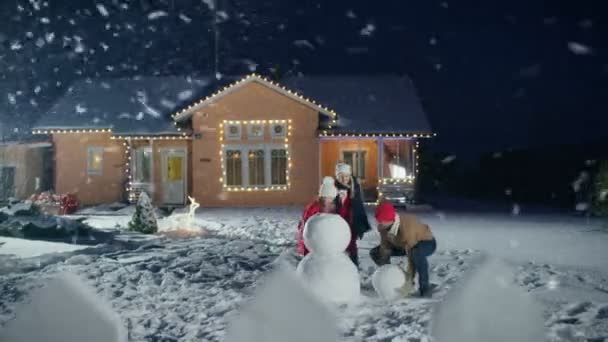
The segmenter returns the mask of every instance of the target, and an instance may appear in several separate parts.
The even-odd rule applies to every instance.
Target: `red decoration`
[[[65,215],[73,214],[77,209],[79,206],[79,202],[75,195],[73,194],[66,194],[62,196],[61,195],[60,206],[60,214]]]

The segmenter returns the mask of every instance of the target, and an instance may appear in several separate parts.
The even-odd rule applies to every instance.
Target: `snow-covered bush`
[[[139,197],[136,207],[136,209],[131,221],[128,223],[129,230],[140,232],[146,234],[155,234],[158,230],[158,226],[157,221],[151,201],[148,195],[144,192],[142,192]]]
[[[604,161],[600,166],[595,178],[594,191],[594,213],[600,216],[608,217],[608,161]]]

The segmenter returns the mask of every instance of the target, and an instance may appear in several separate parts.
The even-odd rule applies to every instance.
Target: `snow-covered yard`
[[[236,209],[199,209],[196,222],[214,234],[206,238],[144,240],[134,249],[122,248],[90,250],[85,253],[76,250],[37,267],[31,267],[36,258],[13,259],[31,266],[23,268],[14,267],[0,275],[0,325],[14,317],[15,304],[25,300],[29,292],[60,271],[69,270],[79,274],[105,298],[110,301],[128,329],[130,341],[221,341],[228,321],[241,305],[251,298],[259,279],[280,261],[295,267],[298,259],[292,254],[296,227],[301,208],[282,208]],[[438,240],[438,251],[431,259],[431,280],[441,287],[433,299],[413,299],[387,304],[375,298],[370,279],[374,266],[367,252],[379,242],[378,234],[370,233],[360,243],[362,289],[365,298],[359,303],[338,309],[338,318],[345,341],[427,341],[434,306],[439,305],[452,288],[486,255],[497,256],[516,269],[513,281],[532,293],[545,309],[545,329],[549,341],[603,341],[608,335],[608,235],[598,222],[558,215],[527,215],[517,216],[481,213],[428,212],[420,214],[421,219],[431,225]],[[125,225],[129,216],[90,216],[88,223],[99,228],[108,229]],[[0,254],[10,254],[0,246]]]

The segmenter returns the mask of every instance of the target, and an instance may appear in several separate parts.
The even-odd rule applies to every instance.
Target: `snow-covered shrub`
[[[146,234],[155,234],[158,230],[158,226],[157,221],[151,201],[148,195],[144,192],[142,192],[139,197],[136,207],[136,209],[131,221],[128,223],[129,230],[140,232]]]
[[[608,161],[604,161],[600,166],[595,178],[594,191],[594,213],[600,216],[608,217]]]

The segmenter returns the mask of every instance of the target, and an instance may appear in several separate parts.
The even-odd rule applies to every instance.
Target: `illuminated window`
[[[287,151],[284,149],[271,149],[271,185],[287,185],[287,166],[288,168]]]
[[[242,171],[241,150],[234,150],[230,149],[225,151],[225,159],[226,185],[229,186],[243,186],[242,177]]]
[[[289,165],[287,149],[283,145],[265,144],[258,145],[228,145],[224,147],[224,186],[231,187],[256,187],[260,188],[269,187],[280,185],[287,185],[288,176],[287,174]]]
[[[249,186],[265,186],[265,167],[264,158],[265,153],[264,149],[258,149],[256,150],[250,150],[248,153],[248,159],[249,181]]]
[[[88,175],[101,175],[103,166],[103,147],[89,147],[87,150],[87,171]]]

